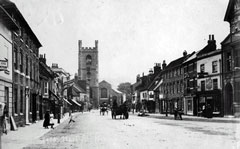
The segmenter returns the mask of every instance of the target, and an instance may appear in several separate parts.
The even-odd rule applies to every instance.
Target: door
[[[231,84],[229,83],[227,83],[225,87],[225,92],[224,107],[224,115],[232,115],[233,113],[233,89]]]

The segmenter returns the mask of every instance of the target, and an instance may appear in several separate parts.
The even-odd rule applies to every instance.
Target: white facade
[[[144,100],[148,100],[148,92],[149,91],[145,90],[141,92],[140,93],[140,101]]]
[[[200,73],[201,71],[201,66],[203,67],[204,65],[204,71],[202,72],[208,73],[207,76],[207,77],[200,78],[197,80],[198,90],[199,91],[201,91],[202,85],[201,87],[201,82],[205,81],[205,87],[204,87],[206,91],[216,89],[220,89],[222,88],[221,81],[221,55],[219,52],[219,54],[202,59],[197,61],[197,72]],[[217,88],[214,88],[214,85],[217,85]]]
[[[8,109],[8,115],[11,116],[12,114],[12,72],[12,36],[11,32],[5,25],[0,22],[0,103],[2,103],[6,105]],[[7,129],[9,130],[10,128],[10,124],[8,120],[7,125]]]

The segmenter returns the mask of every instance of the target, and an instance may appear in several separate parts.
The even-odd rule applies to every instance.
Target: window
[[[20,68],[20,72],[23,72],[23,53],[20,53],[20,62],[19,60]]]
[[[226,65],[226,69],[227,71],[231,71],[232,65],[232,57],[230,52],[228,52],[227,55],[226,62],[227,60]]]
[[[32,78],[32,60],[30,58],[30,68],[29,66],[30,74],[30,78]]]
[[[26,55],[26,75],[28,75],[28,57]]]
[[[213,79],[213,87],[214,91],[216,89],[218,89],[218,79]]]
[[[203,72],[205,72],[205,66],[206,65],[202,64],[200,66],[200,70],[201,74]]]
[[[193,105],[193,104],[192,100],[187,100],[188,108],[187,106],[188,110],[189,111],[193,111],[193,107],[192,109]]]
[[[235,52],[235,67],[240,67],[240,53],[237,49]]]
[[[205,81],[201,81],[201,91],[205,91]]]
[[[48,96],[48,82],[44,82],[44,94],[46,95],[47,94]]]
[[[217,61],[213,61],[212,64],[212,73],[217,73],[218,69],[217,71],[218,68],[217,67]]]
[[[15,69],[18,69],[18,58],[16,57],[18,57],[17,53],[17,49],[18,48],[14,47],[14,65]]]
[[[20,113],[23,113],[23,89],[21,89],[20,92]]]
[[[92,57],[89,55],[87,55],[86,58],[86,63],[87,65],[91,65],[92,63]]]
[[[105,88],[101,88],[101,98],[107,98],[107,89]]]
[[[18,96],[17,95],[17,91],[18,91],[16,87],[14,90],[14,113],[16,113],[17,115],[18,111],[18,106],[17,108],[18,105],[17,100]]]

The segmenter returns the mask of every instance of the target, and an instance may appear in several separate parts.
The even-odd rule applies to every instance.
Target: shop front
[[[206,114],[206,110],[211,111],[212,116],[220,116],[221,112],[222,112],[221,107],[221,94],[220,90],[215,90],[211,91],[200,92],[196,93],[198,94],[198,103],[197,101],[198,107],[198,112],[197,110],[198,116],[205,116]]]

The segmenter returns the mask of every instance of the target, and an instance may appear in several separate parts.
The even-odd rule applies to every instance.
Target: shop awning
[[[59,100],[61,100],[59,98],[53,91],[49,90],[51,94]]]
[[[70,105],[72,105],[67,99],[63,98],[64,101]]]
[[[73,100],[72,100],[75,104],[81,107],[81,103],[80,105],[77,101]]]

